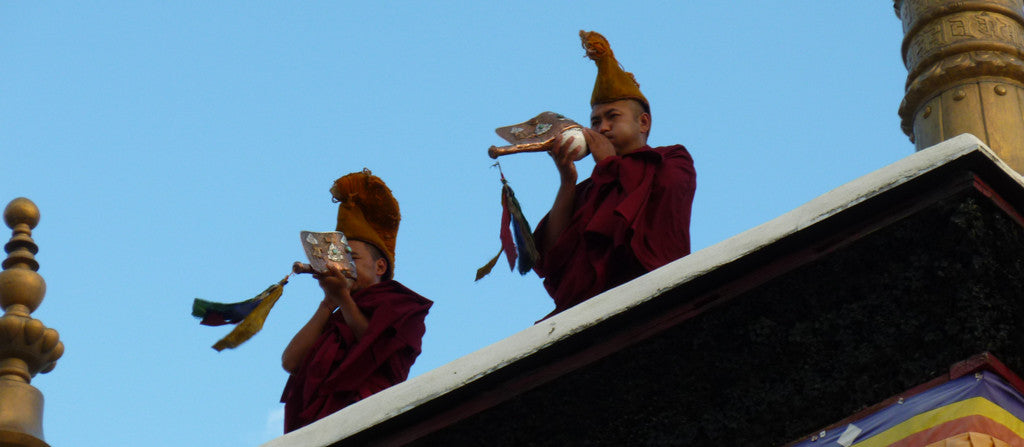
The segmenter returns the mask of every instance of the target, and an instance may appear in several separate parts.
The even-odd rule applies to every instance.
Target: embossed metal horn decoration
[[[0,306],[5,312],[0,318],[0,446],[47,446],[43,440],[42,423],[43,397],[41,392],[29,383],[37,373],[45,373],[53,370],[65,350],[58,333],[30,315],[41,303],[45,294],[45,282],[37,272],[39,265],[34,256],[39,249],[31,237],[32,230],[39,222],[39,210],[33,202],[25,198],[16,198],[8,204],[3,215],[6,225],[13,230],[13,235],[4,248],[8,255],[2,264],[3,270],[0,274]]]
[[[1024,52],[1024,21],[1022,0],[894,0],[894,8],[903,25],[904,35],[902,54],[908,73],[904,98],[899,108],[902,128],[919,151],[962,133],[971,133],[981,139],[1017,172],[1024,172]]]
[[[492,158],[510,154],[530,152],[543,152],[552,149],[557,136],[561,134],[563,139],[573,138],[571,149],[575,154],[574,158],[579,161],[589,153],[582,130],[582,126],[562,115],[546,111],[527,121],[514,125],[497,128],[495,132],[502,138],[512,144],[507,146],[491,146],[488,150],[488,155]]]

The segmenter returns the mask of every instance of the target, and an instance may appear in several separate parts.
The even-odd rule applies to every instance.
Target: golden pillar
[[[0,308],[5,312],[0,318],[0,447],[15,446],[48,446],[43,440],[42,422],[43,394],[29,383],[36,374],[50,372],[65,350],[57,331],[45,327],[41,321],[31,318],[31,313],[40,305],[45,294],[45,282],[37,272],[39,265],[33,256],[39,249],[31,237],[31,231],[39,221],[39,210],[33,202],[24,198],[16,198],[8,204],[3,213],[5,224],[13,230],[12,237],[4,247],[8,255],[2,264],[3,270],[0,274]]]
[[[896,13],[903,23],[904,38],[902,46],[903,59],[908,71],[905,97],[899,109],[903,130],[920,150],[962,133],[971,133],[982,140],[1016,171],[1024,173],[1024,44],[1024,20],[1021,0],[894,0]]]

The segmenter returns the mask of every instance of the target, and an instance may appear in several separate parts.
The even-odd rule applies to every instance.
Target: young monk
[[[590,177],[577,185],[577,172],[569,141],[556,141],[556,147],[550,151],[561,180],[553,206],[534,232],[541,257],[535,269],[556,304],[550,316],[690,253],[689,223],[696,179],[692,158],[683,146],[677,145],[652,148],[647,144],[652,122],[649,103],[631,74],[622,70],[604,37],[597,33],[579,31],[588,57],[596,62],[598,73],[591,100],[591,128],[584,130],[585,139],[596,164]]]
[[[282,355],[282,365],[290,374],[281,399],[285,406],[285,433],[293,431],[406,379],[411,367],[421,350],[421,339],[425,332],[424,321],[432,302],[393,280],[395,244],[400,216],[397,202],[383,181],[366,170],[344,176],[336,181],[330,192],[339,203],[337,229],[348,237],[356,270],[356,280],[349,279],[332,264],[327,273],[314,273],[325,295],[308,323],[294,336]]]

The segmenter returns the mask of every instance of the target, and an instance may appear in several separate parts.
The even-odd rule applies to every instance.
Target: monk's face
[[[594,105],[591,114],[591,129],[600,133],[610,140],[615,149],[617,154],[622,155],[645,146],[651,123],[650,115],[644,111],[642,107],[637,101],[627,99],[607,103]]]
[[[387,265],[386,259],[382,258],[375,259],[374,252],[375,248],[371,245],[362,241],[356,240],[349,240],[349,244],[352,249],[352,257],[356,268],[357,278],[352,290],[357,291],[380,282],[381,278],[386,271]]]

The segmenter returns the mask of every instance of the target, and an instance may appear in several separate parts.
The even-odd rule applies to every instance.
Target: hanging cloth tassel
[[[289,275],[279,282],[272,285],[252,299],[234,303],[218,303],[195,298],[193,304],[192,316],[203,319],[199,324],[214,326],[237,323],[234,329],[211,347],[219,352],[226,348],[236,348],[260,331],[270,311],[282,295],[284,285],[288,283]]]
[[[511,214],[511,220],[516,247],[518,250],[518,270],[521,275],[528,273],[535,265],[539,258],[539,254],[536,248],[531,229],[511,188],[502,176],[503,187],[502,196],[506,211]],[[506,255],[509,256],[508,247],[505,245]],[[510,269],[513,259],[510,255]]]
[[[519,262],[518,271],[523,276],[534,267],[539,257],[530,226],[523,213],[521,207],[501,170],[499,163],[495,163],[499,170],[502,185],[501,201],[503,210],[500,231],[501,249],[489,262],[478,270],[476,276],[477,281],[491,272],[501,254],[505,253],[511,270],[515,268],[517,258]]]

